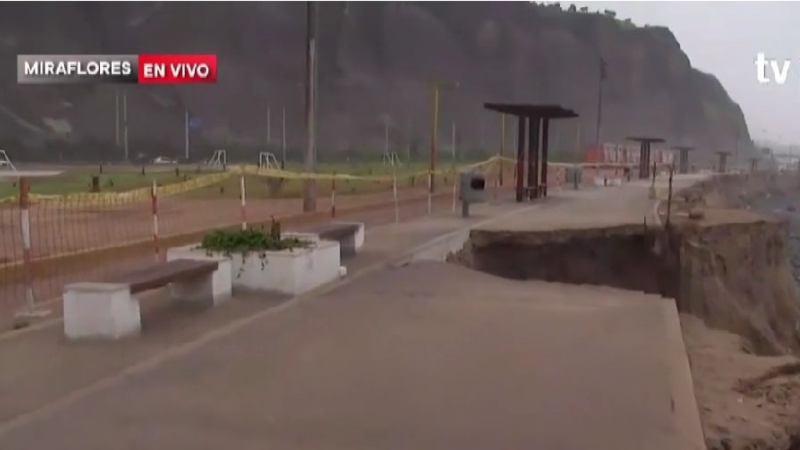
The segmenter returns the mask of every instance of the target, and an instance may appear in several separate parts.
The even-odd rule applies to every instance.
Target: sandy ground
[[[774,357],[756,356],[748,351],[748,343],[735,334],[709,328],[698,318],[683,313],[681,320],[684,339],[689,356],[697,401],[703,425],[706,443],[709,450],[793,450],[800,448],[800,359],[790,356]]]

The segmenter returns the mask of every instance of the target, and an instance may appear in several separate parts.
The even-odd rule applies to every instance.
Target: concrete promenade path
[[[143,336],[118,342],[66,343],[59,322],[0,338],[0,449],[383,449],[701,449],[703,442],[674,300],[606,287],[508,280],[442,262],[413,260],[419,253],[435,259],[471,226],[476,226],[591,223],[592,208],[570,217],[571,206],[597,205],[597,214],[617,210],[632,218],[653,213],[646,187],[635,183],[623,187],[554,193],[546,202],[521,206],[508,203],[480,205],[468,222],[445,212],[423,219],[369,229],[364,253],[344,263],[351,269],[347,279],[294,299],[240,294],[220,308],[199,310],[171,304],[158,291],[145,301]]]

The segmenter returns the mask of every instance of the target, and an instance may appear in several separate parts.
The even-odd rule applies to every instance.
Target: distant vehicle
[[[176,164],[177,160],[162,156],[158,156],[152,160],[153,165],[154,164],[161,165]]]

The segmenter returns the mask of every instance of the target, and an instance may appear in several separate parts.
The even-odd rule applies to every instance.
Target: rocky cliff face
[[[457,88],[442,91],[441,143],[448,141],[452,123],[456,122],[459,149],[494,152],[499,142],[500,117],[481,108],[484,101],[555,102],[576,110],[582,117],[555,125],[550,144],[563,154],[594,143],[600,56],[607,62],[602,133],[602,141],[618,141],[631,134],[657,134],[675,142],[694,144],[705,151],[749,146],[750,140],[742,112],[713,76],[694,70],[670,30],[654,27],[643,28],[603,15],[563,11],[560,7],[515,3],[426,4],[402,3],[368,4],[323,4],[319,5],[320,156],[369,151],[376,155],[383,147],[385,122],[389,124],[391,147],[401,154],[426,152],[430,137],[431,83],[437,81],[459,82]],[[16,86],[15,55],[19,53],[217,53],[220,61],[219,82],[216,86],[166,87],[127,86],[132,155],[181,154],[184,107],[190,108],[197,125],[192,131],[193,147],[204,154],[220,145],[247,155],[267,144],[267,108],[271,107],[273,144],[278,145],[282,107],[286,109],[289,146],[298,159],[303,140],[305,6],[301,4],[98,4],[3,5],[0,11],[0,55],[4,68],[0,73],[0,147],[12,150],[17,158],[116,158],[122,153],[115,146],[115,95],[121,86]],[[509,146],[513,145],[514,126],[508,126]]]

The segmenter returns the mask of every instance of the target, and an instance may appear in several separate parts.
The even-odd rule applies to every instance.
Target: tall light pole
[[[124,159],[126,162],[129,161],[128,136],[128,126],[127,103],[127,92],[123,91],[123,129],[124,151]]]
[[[456,125],[455,121],[452,122],[451,135],[451,148],[453,165],[455,165],[456,159]]]
[[[120,144],[120,113],[119,90],[115,90],[115,146],[118,151]]]
[[[389,123],[388,118],[384,121],[385,129],[385,137],[384,154],[387,159],[389,156]],[[392,162],[393,164],[393,159]]]
[[[185,159],[188,163],[190,157],[189,152],[189,115],[188,108],[185,108]]]
[[[306,103],[307,146],[305,158],[305,171],[311,173],[315,171],[316,161],[316,64],[316,20],[317,8],[315,2],[307,2],[307,56]],[[303,212],[311,212],[316,210],[316,182],[312,178],[304,181]]]
[[[506,115],[504,112],[501,116],[501,138],[499,154],[500,158],[498,161],[499,166],[498,177],[498,182],[500,187],[504,186],[503,185],[503,157],[505,148],[506,130],[506,123],[505,121]]]
[[[282,150],[281,169],[285,169],[286,159],[287,144],[286,131],[286,112],[285,107],[282,107]]]
[[[596,126],[595,146],[598,147],[600,146],[601,131],[602,109],[602,104],[603,82],[606,78],[606,64],[605,60],[601,56],[599,64],[599,72],[598,95]]]
[[[438,128],[439,102],[439,84],[435,82],[433,93],[433,111],[431,137],[431,145],[429,167],[429,194],[431,195],[435,192],[434,177],[437,153]]]
[[[458,82],[446,83],[438,82],[434,82],[433,87],[433,111],[431,137],[430,162],[429,167],[429,213],[430,211],[430,196],[432,196],[435,191],[434,177],[437,155],[438,132],[439,122],[439,100],[441,87],[448,86],[457,88],[459,84]]]
[[[267,149],[268,151],[271,144],[271,108],[268,104],[267,109]]]

